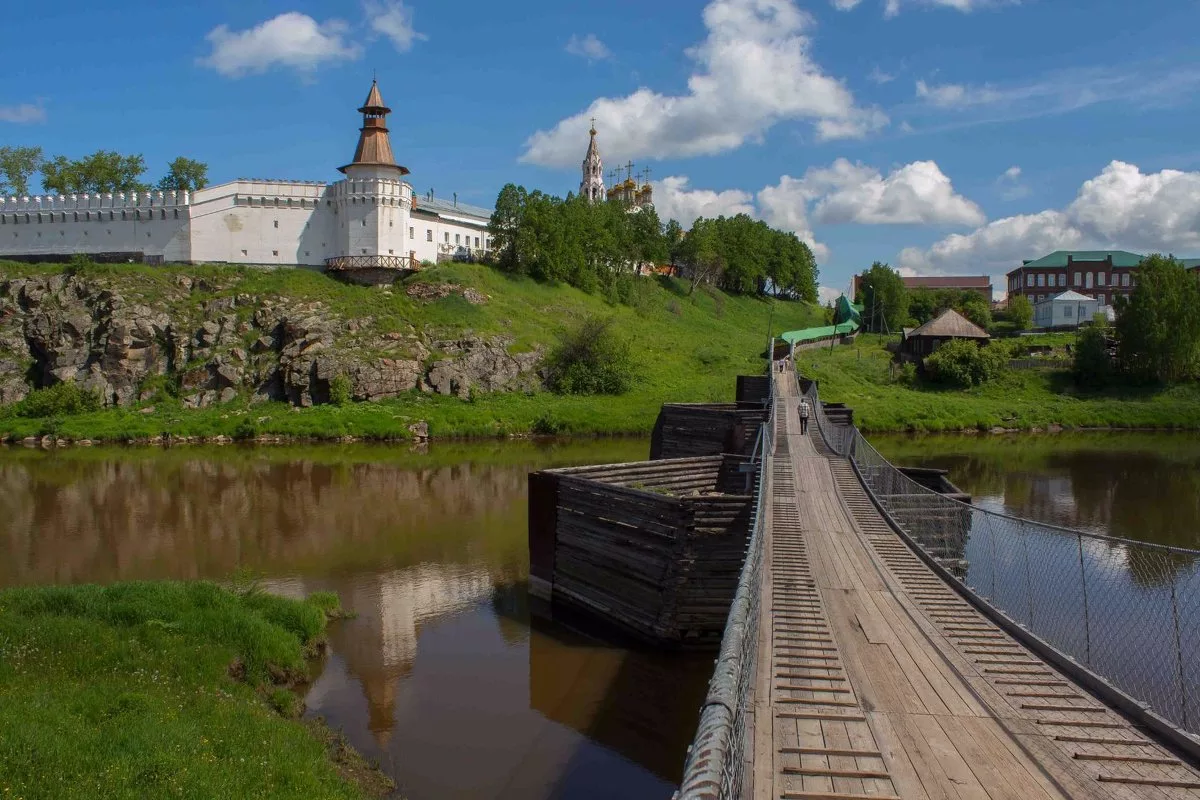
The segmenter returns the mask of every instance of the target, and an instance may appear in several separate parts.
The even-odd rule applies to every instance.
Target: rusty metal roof
[[[373,81],[371,88],[364,106],[358,109],[363,115],[363,124],[360,130],[360,136],[352,162],[338,169],[344,174],[349,166],[385,166],[397,168],[402,175],[410,173],[408,169],[396,163],[390,142],[389,130],[386,126],[386,115],[391,111],[383,102],[377,82]]]

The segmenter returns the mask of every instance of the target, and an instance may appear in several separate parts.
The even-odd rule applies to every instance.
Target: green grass
[[[361,323],[362,355],[377,336],[389,332],[418,333],[430,339],[446,339],[468,334],[507,336],[513,354],[553,346],[562,330],[589,315],[610,316],[632,344],[639,378],[631,392],[618,396],[558,396],[547,392],[479,395],[469,401],[415,393],[386,402],[296,409],[276,403],[251,405],[244,398],[213,409],[186,410],[169,398],[155,404],[152,414],[138,409],[109,409],[85,414],[27,419],[0,408],[0,434],[12,438],[46,435],[75,439],[122,441],[144,439],[160,435],[252,437],[258,435],[325,438],[409,438],[408,424],[427,420],[433,437],[498,436],[533,433],[604,434],[649,432],[662,402],[729,401],[737,374],[762,374],[769,323],[775,333],[819,324],[823,309],[808,304],[729,295],[703,288],[688,296],[686,283],[670,279],[640,279],[630,303],[617,304],[573,288],[514,277],[481,265],[446,264],[422,272],[408,281],[447,282],[473,287],[491,299],[477,307],[454,295],[430,303],[409,299],[402,284],[387,290],[345,285],[315,271],[220,267],[153,267],[125,265],[90,266],[79,273],[106,283],[130,299],[197,316],[204,301],[245,294],[286,299],[290,303],[319,302],[339,316]],[[24,276],[62,273],[63,266],[0,264],[0,275]],[[179,288],[184,276],[197,286],[188,294]]]
[[[23,588],[0,591],[0,798],[136,798],[170,796],[199,797],[353,798],[366,796],[366,789],[343,776],[357,770],[369,776],[361,763],[334,764],[329,750],[346,753],[336,738],[281,715],[271,704],[294,716],[296,704],[279,694],[285,685],[305,675],[305,657],[323,638],[330,600],[324,595],[302,602],[271,596],[249,587],[233,592],[211,583],[140,582],[98,586]]]
[[[797,365],[801,374],[818,379],[824,401],[843,402],[854,409],[857,424],[865,431],[934,431],[985,430],[997,427],[1023,429],[1045,428],[1056,425],[1071,428],[1133,428],[1200,429],[1200,386],[1188,384],[1166,388],[1144,387],[1114,387],[1097,392],[1077,388],[1068,372],[1057,370],[1008,370],[1002,378],[974,389],[960,390],[922,384],[908,385],[899,380],[900,370],[890,368],[891,356],[881,347],[881,337],[863,334],[853,345],[797,353]]]

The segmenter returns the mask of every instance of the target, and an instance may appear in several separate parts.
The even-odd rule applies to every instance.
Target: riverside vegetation
[[[150,267],[138,265],[30,265],[0,262],[0,433],[9,440],[41,435],[71,440],[154,440],[159,437],[228,437],[399,438],[648,432],[661,402],[725,400],[734,375],[760,372],[768,325],[777,332],[816,324],[822,309],[804,302],[727,293],[712,286],[693,287],[678,279],[624,276],[596,294],[471,263],[430,267],[387,289],[349,286],[312,271],[225,267]],[[604,352],[628,356],[618,396],[546,391],[547,367],[585,325],[598,325],[614,338]],[[560,387],[594,386],[590,379],[559,369]],[[62,382],[79,387],[32,391]]]
[[[327,620],[338,613],[337,596],[317,593],[303,602],[272,596],[243,580],[229,590],[207,582],[165,582],[8,589],[0,592],[0,796],[26,798],[135,798],[155,796],[356,798],[381,796],[393,789],[390,781],[362,761],[331,730],[297,720],[300,702],[288,687],[306,677],[306,658],[322,647]]]

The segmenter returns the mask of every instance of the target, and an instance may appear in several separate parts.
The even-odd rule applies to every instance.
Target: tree
[[[937,381],[966,388],[992,380],[1002,374],[1006,366],[1008,355],[1007,349],[1000,341],[981,346],[971,339],[953,339],[940,345],[934,353],[925,359],[925,368]]]
[[[11,193],[20,196],[29,195],[29,179],[40,167],[43,160],[41,147],[32,146],[24,147],[12,146],[0,146],[0,196]]]
[[[964,302],[961,307],[960,312],[969,320],[985,330],[991,326],[992,322],[992,318],[989,303],[978,294],[972,293],[973,296]]]
[[[667,249],[670,263],[674,264],[678,261],[681,247],[684,236],[684,232],[679,222],[674,219],[670,219],[665,227],[663,236]]]
[[[1093,325],[1081,329],[1075,349],[1073,371],[1077,382],[1082,385],[1095,387],[1102,386],[1110,380],[1112,369],[1112,363],[1108,350],[1107,335],[1109,331],[1106,327]]]
[[[513,272],[521,272],[521,267],[518,249],[518,240],[524,217],[528,196],[525,189],[510,183],[504,186],[499,193],[489,225],[489,234],[492,239],[494,250],[498,252],[498,263],[500,267]]]
[[[1195,275],[1173,258],[1154,254],[1144,259],[1139,267],[1136,286],[1127,298],[1118,297],[1116,329],[1119,341],[1118,357],[1121,368],[1132,377],[1139,380],[1169,383],[1192,379],[1200,376],[1200,285]]]
[[[690,279],[689,295],[693,293],[701,282],[714,283],[719,281],[724,270],[724,258],[718,248],[716,227],[718,221],[699,218],[692,224],[681,249],[680,259],[687,266]]]
[[[1034,314],[1033,305],[1025,294],[1014,294],[1009,297],[1007,312],[1009,319],[1013,324],[1016,330],[1026,330],[1032,327]]]
[[[181,156],[168,163],[168,173],[157,183],[157,188],[164,191],[195,191],[208,185],[207,173],[208,169],[207,164]]]
[[[60,194],[133,192],[149,191],[150,186],[138,179],[147,170],[141,154],[124,156],[114,151],[98,151],[81,159],[72,160],[60,155],[41,165],[43,188],[48,192],[56,192]]]
[[[545,364],[548,384],[552,391],[562,394],[621,394],[629,390],[637,377],[630,344],[617,330],[613,320],[589,316],[576,327],[563,333],[557,345],[548,355]]]
[[[860,284],[862,295],[861,299],[864,309],[863,316],[869,330],[877,332],[884,331],[898,332],[908,319],[908,296],[900,275],[886,263],[874,262],[871,267],[863,276]]]

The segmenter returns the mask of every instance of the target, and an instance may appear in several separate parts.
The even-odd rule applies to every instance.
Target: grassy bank
[[[808,350],[796,356],[799,371],[820,381],[822,400],[846,403],[854,409],[857,423],[865,431],[939,431],[1046,428],[1054,425],[1072,428],[1133,428],[1200,429],[1200,387],[1188,384],[1167,388],[1143,387],[1112,387],[1098,392],[1077,388],[1069,372],[1058,370],[1008,370],[997,380],[966,390],[905,381],[877,335],[862,335],[856,343],[827,350]]]
[[[383,794],[390,786],[327,731],[295,720],[297,699],[285,686],[305,675],[305,655],[322,641],[328,613],[336,608],[336,596],[317,595],[302,603],[251,590],[228,591],[210,583],[163,582],[5,590],[0,593],[0,798],[276,797],[281,798],[356,798]]]
[[[311,271],[202,267],[91,266],[81,273],[107,284],[127,299],[185,316],[208,301],[241,295],[276,298],[296,303],[317,303],[338,319],[378,338],[393,333],[443,341],[467,334],[508,337],[512,353],[552,347],[564,329],[590,315],[609,317],[634,346],[636,379],[633,390],[617,397],[558,396],[547,392],[474,395],[469,401],[417,393],[381,402],[296,409],[282,403],[251,403],[244,397],[219,406],[195,410],[182,408],[178,401],[162,395],[135,408],[110,409],[65,417],[33,418],[19,417],[11,407],[0,409],[0,434],[12,438],[52,435],[73,439],[114,440],[144,439],[162,435],[251,438],[255,436],[409,438],[408,425],[425,420],[433,437],[496,436],[531,433],[604,434],[649,432],[662,402],[732,400],[735,375],[763,373],[768,327],[777,332],[818,324],[822,309],[807,304],[730,295],[704,287],[689,295],[686,283],[672,279],[639,279],[626,284],[621,297],[606,298],[569,287],[511,277],[483,265],[449,264],[426,270],[389,290],[346,285]],[[474,306],[457,293],[435,300],[414,299],[404,291],[412,283],[448,283],[474,288],[489,300]],[[63,266],[0,264],[0,278],[60,273]],[[186,278],[194,287],[180,301],[178,285]]]

